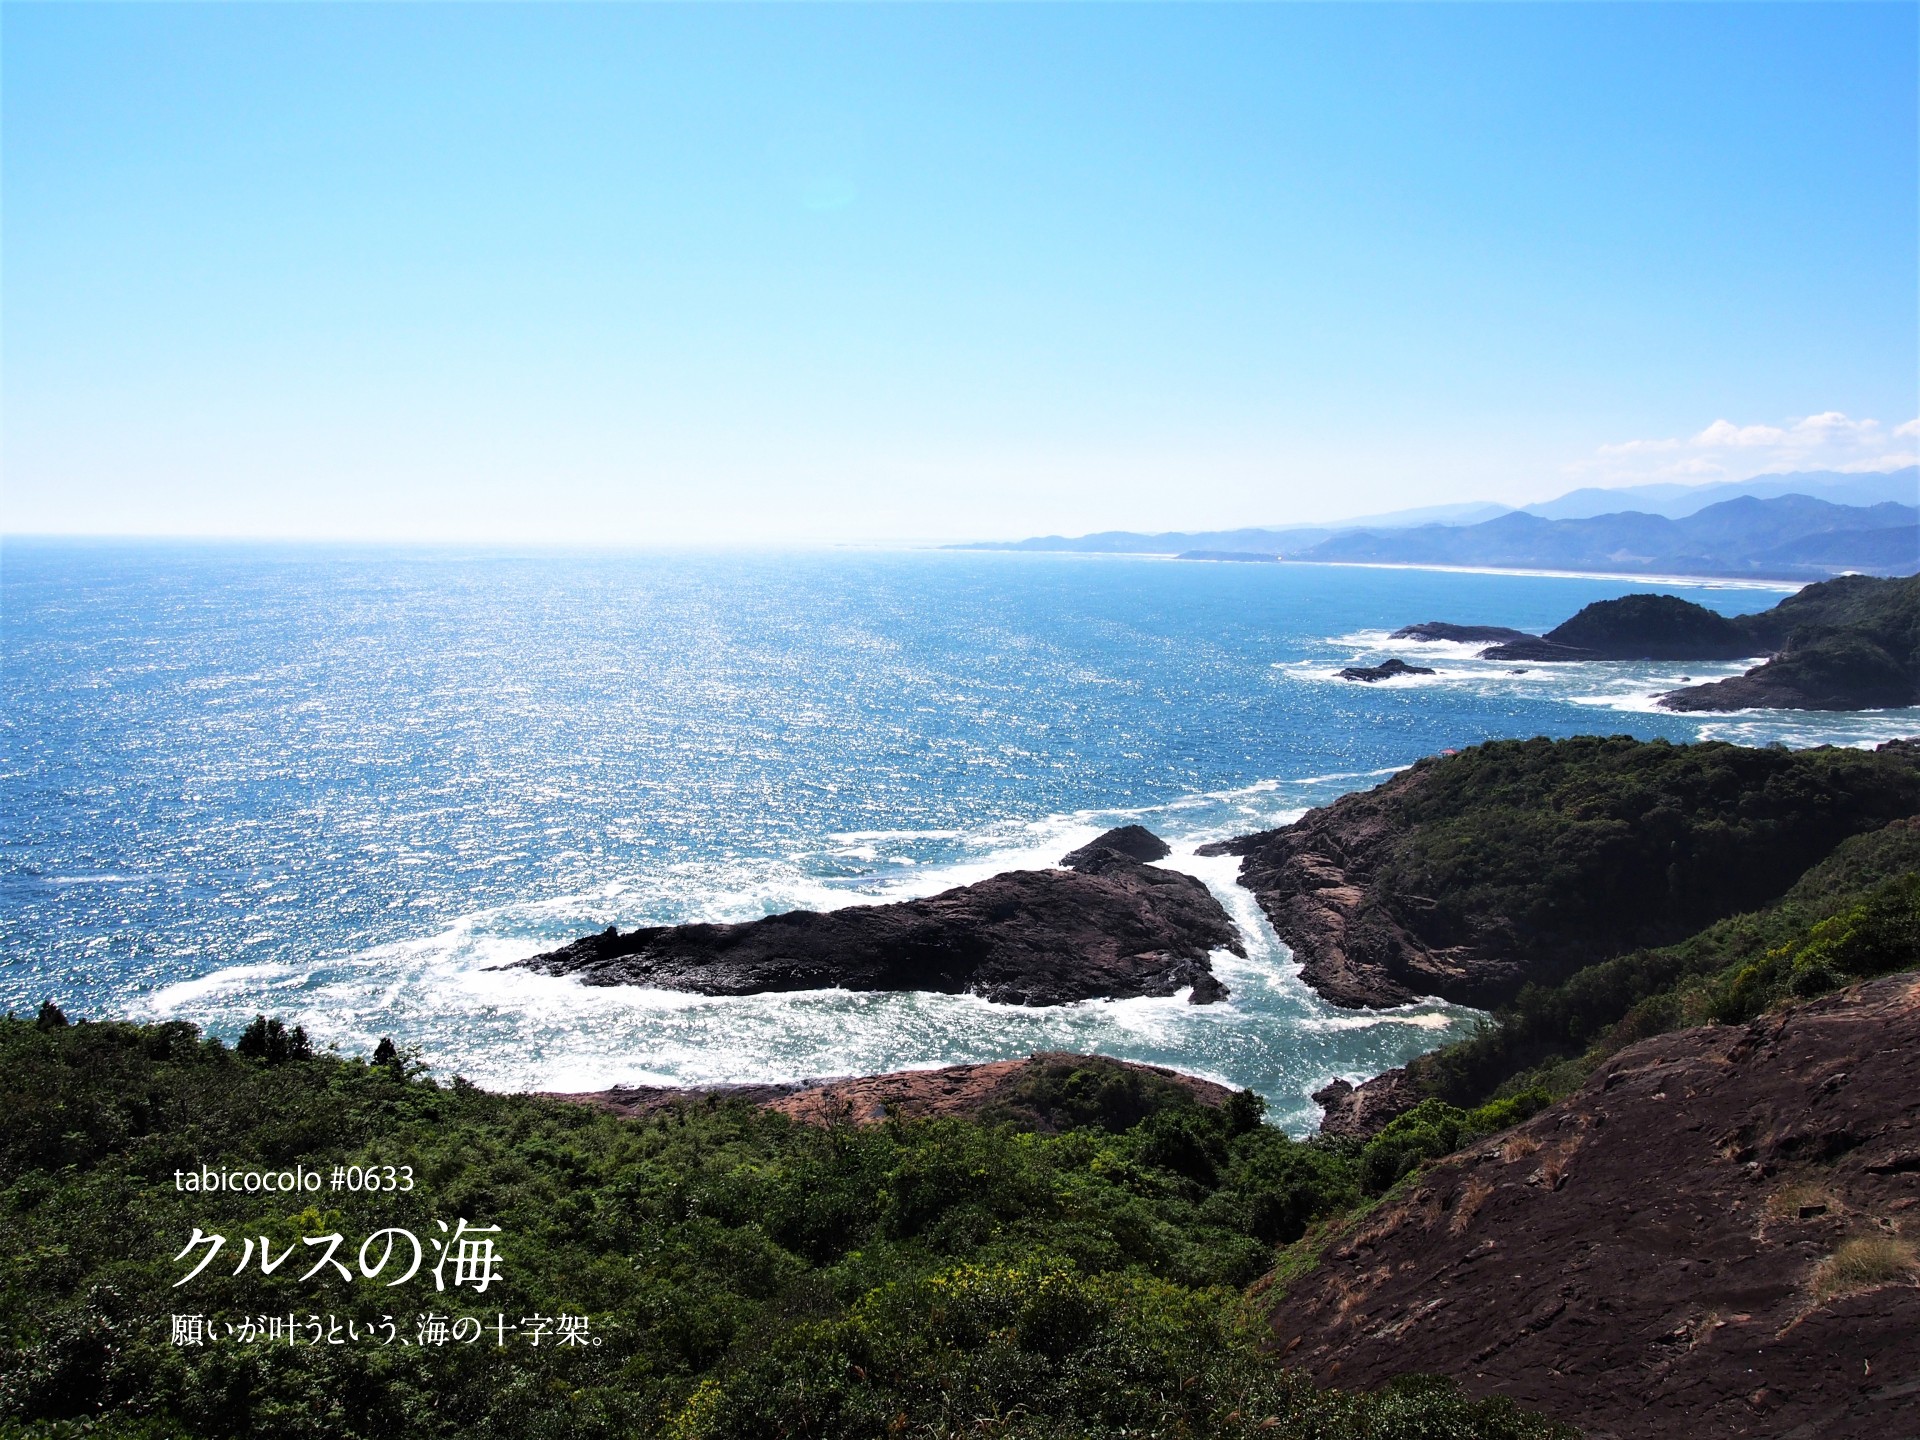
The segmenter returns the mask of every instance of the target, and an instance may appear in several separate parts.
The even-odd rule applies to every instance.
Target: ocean
[[[1475,1012],[1433,1001],[1384,1012],[1342,1012],[1309,993],[1227,861],[1192,855],[1204,841],[1276,825],[1434,752],[1496,737],[1609,733],[1786,744],[1869,744],[1920,729],[1915,712],[1680,716],[1653,707],[1659,689],[1740,671],[1741,664],[1509,666],[1474,659],[1472,647],[1390,643],[1390,629],[1429,618],[1544,630],[1593,600],[1655,588],[1734,614],[1771,606],[1787,588],[1579,577],[930,550],[627,553],[6,540],[0,548],[0,1005],[25,1013],[50,996],[76,1016],[189,1020],[231,1038],[257,1013],[277,1015],[350,1054],[392,1035],[445,1076],[510,1090],[788,1080],[1082,1049],[1175,1066],[1263,1093],[1275,1120],[1298,1134],[1318,1119],[1308,1094],[1331,1078],[1372,1075],[1473,1026]],[[734,999],[608,988],[492,968],[608,925],[723,920],[924,895],[1008,868],[1048,863],[1108,826],[1132,820],[1160,832],[1241,923],[1249,956],[1216,959],[1231,1002],[1192,1007],[1176,997],[1026,1010],[959,996],[817,992]],[[1370,686],[1337,679],[1340,666],[1391,654],[1437,667],[1438,674]]]

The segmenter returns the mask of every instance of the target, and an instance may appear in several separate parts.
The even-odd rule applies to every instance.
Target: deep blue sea
[[[1597,733],[1859,745],[1920,729],[1920,714],[1679,716],[1653,709],[1654,692],[1740,665],[1498,666],[1462,647],[1389,644],[1392,627],[1429,618],[1546,629],[1591,600],[1657,587],[1732,613],[1771,606],[1782,590],[1566,577],[965,552],[579,553],[6,541],[0,552],[0,1005],[26,1011],[50,995],[78,1015],[188,1019],[231,1037],[257,1012],[277,1014],[350,1053],[390,1034],[447,1074],[506,1089],[788,1079],[1082,1049],[1166,1063],[1260,1090],[1295,1131],[1318,1115],[1305,1096],[1332,1076],[1374,1074],[1472,1023],[1472,1013],[1434,1002],[1383,1013],[1340,1012],[1308,993],[1226,862],[1193,857],[1199,842],[1280,823],[1431,752],[1494,737]],[[720,920],[926,894],[1009,867],[1048,863],[1111,823],[1145,822],[1215,889],[1248,933],[1249,959],[1216,962],[1235,994],[1223,1007],[1154,999],[1031,1010],[948,996],[812,993],[728,1000],[606,988],[490,968],[605,925]],[[1334,678],[1340,665],[1390,654],[1438,665],[1439,675],[1367,687]]]

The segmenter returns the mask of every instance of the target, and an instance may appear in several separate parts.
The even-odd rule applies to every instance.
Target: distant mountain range
[[[1687,517],[1715,503],[1744,496],[1764,499],[1796,494],[1809,496],[1841,505],[1868,507],[1887,502],[1911,505],[1920,502],[1920,466],[1891,471],[1858,473],[1823,471],[1794,472],[1754,477],[1748,480],[1689,485],[1669,483],[1607,489],[1591,487],[1575,490],[1552,500],[1519,508],[1546,519],[1583,519],[1630,510],[1677,519]]]
[[[1588,518],[1556,520],[1516,511],[1472,526],[1426,526],[1394,531],[1359,530],[1334,536],[1293,557],[1301,560],[1597,570],[1638,573],[1824,576],[1844,570],[1906,574],[1920,568],[1920,507],[1889,502],[1871,506],[1847,506],[1796,494],[1767,499],[1745,496],[1711,505],[1681,520],[1631,511]]]
[[[1920,567],[1920,467],[1876,473],[1799,472],[1703,486],[1651,485],[1615,490],[1584,489],[1517,511],[1489,505],[1443,506],[1319,526],[1146,534],[1116,531],[1071,538],[1056,536],[952,548],[1183,555],[1208,558],[1281,558],[1306,562],[1446,565],[1813,579],[1840,573],[1909,574]]]

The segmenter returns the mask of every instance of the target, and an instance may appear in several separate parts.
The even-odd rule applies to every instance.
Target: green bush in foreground
[[[1262,1331],[1240,1294],[1307,1225],[1359,1204],[1465,1135],[1508,1123],[1528,1101],[1471,1114],[1432,1102],[1365,1147],[1293,1142],[1262,1123],[1251,1095],[1220,1109],[1085,1070],[1042,1075],[1014,1110],[1067,1117],[1063,1134],[961,1119],[814,1129],[741,1104],[684,1106],[648,1122],[416,1076],[398,1051],[374,1063],[302,1056],[291,1032],[257,1024],[245,1057],[181,1024],[49,1023],[0,1021],[0,1211],[11,1243],[0,1253],[0,1430],[40,1436],[231,1436],[280,1430],[305,1436],[1109,1436],[1517,1437],[1556,1434],[1541,1421],[1425,1383],[1360,1398],[1317,1391],[1257,1348]],[[243,1237],[267,1237],[275,1253],[308,1237],[403,1226],[424,1237],[457,1218],[500,1226],[501,1280],[484,1293],[297,1279],[298,1271],[230,1273]],[[419,1314],[476,1318],[587,1315],[596,1344],[320,1345],[174,1345],[168,1316],[189,1310],[213,1318],[315,1313],[413,1338]],[[176,1169],[413,1165],[412,1193],[197,1194],[175,1190]],[[175,1256],[195,1226],[230,1237],[230,1249],[184,1290]]]

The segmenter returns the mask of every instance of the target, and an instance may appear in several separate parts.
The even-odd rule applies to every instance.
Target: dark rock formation
[[[1561,644],[1541,637],[1529,637],[1491,647],[1480,652],[1478,658],[1494,660],[1574,663],[1612,658],[1599,653]]]
[[[1340,797],[1332,806],[1313,810],[1293,825],[1202,847],[1201,854],[1241,854],[1240,882],[1255,894],[1279,936],[1301,963],[1303,981],[1333,1004],[1352,1008],[1393,1006],[1436,992],[1451,978],[1418,961],[1426,947],[1411,944],[1396,919],[1371,902],[1367,883],[1373,864],[1401,830],[1392,792],[1420,782],[1416,770],[1369,791]]]
[[[1191,986],[1194,1004],[1224,999],[1228,989],[1211,972],[1208,955],[1215,948],[1244,953],[1236,927],[1201,881],[1105,850],[1087,870],[1014,871],[923,899],[821,912],[795,911],[741,924],[695,924],[606,931],[516,964],[552,975],[573,975],[592,985],[634,984],[719,996],[839,987],[867,991],[916,990],[974,994],[1002,1003],[1046,1005],[1096,998],[1166,996]]]
[[[1920,666],[1904,665],[1884,648],[1860,636],[1840,635],[1811,640],[1737,677],[1668,692],[1658,702],[1665,709],[1693,712],[1719,712],[1759,708],[1784,708],[1831,711],[1912,707],[1920,704]]]
[[[1109,830],[1084,846],[1069,853],[1058,862],[1062,867],[1073,870],[1097,872],[1114,857],[1141,863],[1149,863],[1168,857],[1172,849],[1159,837],[1140,825],[1130,824]]]
[[[1761,707],[1830,710],[1898,708],[1920,705],[1920,576],[1894,581],[1853,575],[1804,589],[1767,613],[1743,618],[1750,631],[1778,652],[1767,663],[1737,678],[1675,691],[1661,698],[1663,707],[1686,711],[1721,711]]]
[[[1651,1440],[1683,1435],[1877,1440],[1914,1435],[1920,1373],[1920,1271],[1920,979],[1894,976],[1744,1025],[1689,1030],[1631,1045],[1603,1065],[1578,1093],[1513,1130],[1428,1168],[1401,1194],[1331,1237],[1311,1270],[1276,1286],[1271,1318],[1276,1348],[1320,1382],[1367,1388],[1411,1372],[1450,1375],[1473,1394],[1503,1394],[1598,1436]],[[1829,1263],[1845,1246],[1853,1265]]]
[[[1376,1134],[1394,1119],[1420,1103],[1426,1096],[1409,1078],[1405,1068],[1394,1068],[1370,1079],[1357,1086],[1338,1078],[1311,1096],[1324,1110],[1320,1133],[1327,1137],[1366,1139]]]
[[[1755,653],[1755,642],[1741,623],[1698,604],[1669,595],[1639,594],[1590,604],[1543,637],[1558,644],[1590,651],[1611,659],[1669,660],[1676,659],[1735,659]]]
[[[1435,674],[1435,670],[1429,667],[1414,666],[1397,658],[1390,658],[1379,665],[1370,667],[1346,667],[1339,672],[1341,678],[1364,683],[1372,683],[1405,675]]]
[[[551,1096],[641,1119],[684,1104],[738,1100],[784,1113],[805,1123],[879,1124],[890,1116],[970,1116],[1014,1123],[1027,1130],[1048,1134],[1089,1122],[1122,1131],[1160,1107],[1182,1104],[1224,1105],[1235,1092],[1217,1083],[1161,1067],[1103,1057],[1043,1051],[1023,1060],[992,1062],[872,1076],[809,1080],[784,1084],[722,1086],[698,1088],[620,1087],[605,1091]]]
[[[1538,638],[1529,633],[1505,627],[1462,625],[1431,621],[1407,626],[1393,632],[1391,638],[1428,642],[1498,643]]]

